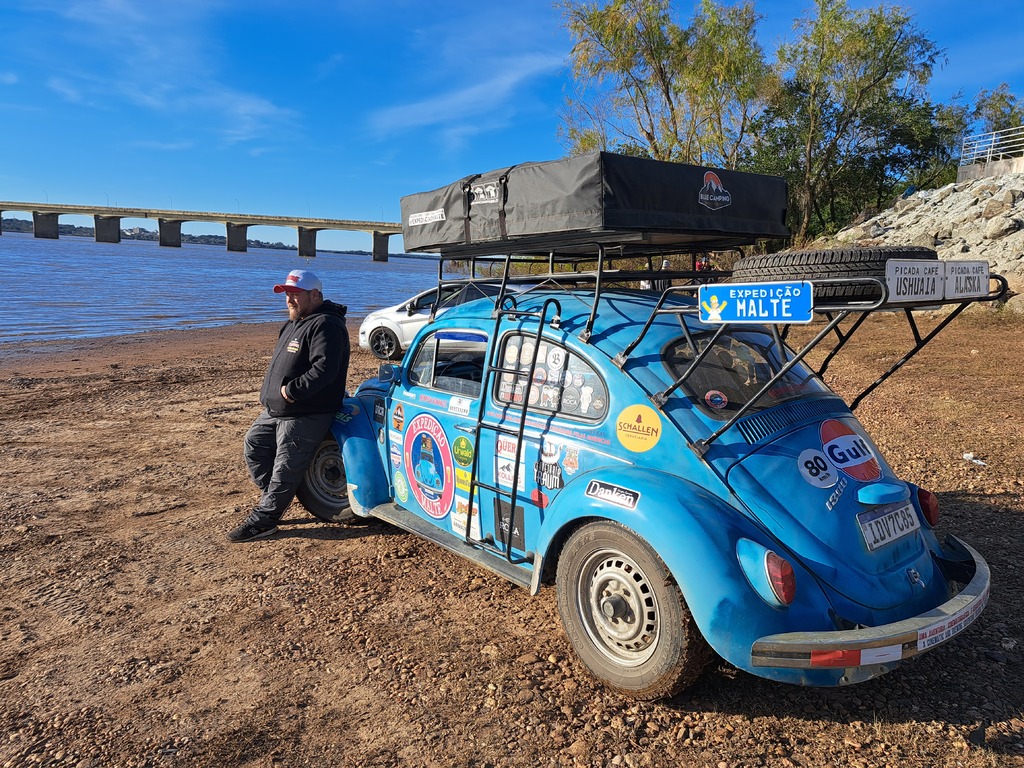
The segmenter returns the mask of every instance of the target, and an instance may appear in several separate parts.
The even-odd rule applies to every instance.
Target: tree
[[[1016,95],[1010,92],[1008,83],[1003,82],[993,91],[982,89],[977,96],[972,117],[980,123],[984,132],[996,132],[1019,127],[1024,125],[1024,104],[1021,104]]]
[[[797,22],[798,40],[779,49],[780,73],[786,84],[760,123],[773,125],[775,136],[790,141],[798,151],[796,174],[791,177],[796,218],[795,241],[806,242],[813,230],[812,222],[835,221],[822,205],[822,197],[837,189],[852,168],[883,145],[883,115],[902,123],[907,115],[892,107],[905,103],[916,104],[941,52],[917,28],[901,9],[883,7],[853,12],[843,0],[814,0],[815,14]]]
[[[577,87],[567,100],[563,136],[572,154],[603,148],[660,159],[734,168],[748,140],[752,120],[762,107],[773,77],[755,37],[757,19],[752,2],[726,8],[711,0],[704,0],[686,29],[673,22],[669,0],[612,0],[601,7],[578,0],[559,2],[574,43],[570,56]]]

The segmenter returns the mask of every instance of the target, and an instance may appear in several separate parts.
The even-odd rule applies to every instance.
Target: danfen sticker
[[[831,419],[823,422],[820,428],[820,435],[823,451],[832,465],[853,479],[863,482],[878,480],[882,474],[880,465],[867,441],[850,427],[841,421]]]
[[[590,481],[585,492],[586,496],[610,503],[631,510],[635,510],[641,497],[639,492],[625,487],[595,479]]]

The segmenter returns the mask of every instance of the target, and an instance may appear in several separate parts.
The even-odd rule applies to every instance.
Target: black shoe
[[[277,533],[278,529],[277,525],[271,523],[262,525],[250,522],[247,520],[226,534],[228,541],[234,543],[240,543],[265,538]]]

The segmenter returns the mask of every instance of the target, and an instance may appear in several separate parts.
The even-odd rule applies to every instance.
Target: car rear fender
[[[336,415],[331,427],[331,432],[339,444],[345,469],[349,495],[353,510],[357,514],[365,516],[366,510],[390,500],[390,490],[388,478],[383,465],[372,415],[372,400],[361,399],[346,398],[342,407]]]
[[[606,468],[581,475],[563,488],[546,511],[537,542],[537,551],[543,554],[548,566],[554,568],[561,545],[574,528],[588,520],[603,519],[621,523],[645,540],[657,553],[674,577],[701,632],[718,654],[733,664],[748,671],[751,667],[750,645],[771,626],[777,633],[794,626],[824,630],[835,628],[828,620],[829,605],[815,578],[791,557],[801,599],[785,609],[769,603],[757,593],[739,561],[750,548],[738,542],[754,542],[755,549],[772,550],[786,557],[786,551],[751,520],[708,491],[678,477],[655,470],[632,467]]]

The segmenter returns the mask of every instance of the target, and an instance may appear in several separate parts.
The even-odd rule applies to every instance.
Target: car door
[[[488,337],[483,331],[470,329],[442,328],[427,334],[414,351],[390,405],[388,416],[388,439],[395,498],[405,508],[460,537],[465,535],[468,527],[472,538],[480,540],[479,510],[475,510],[472,522],[467,518],[470,484],[470,473],[474,452],[476,421],[483,377]]]

